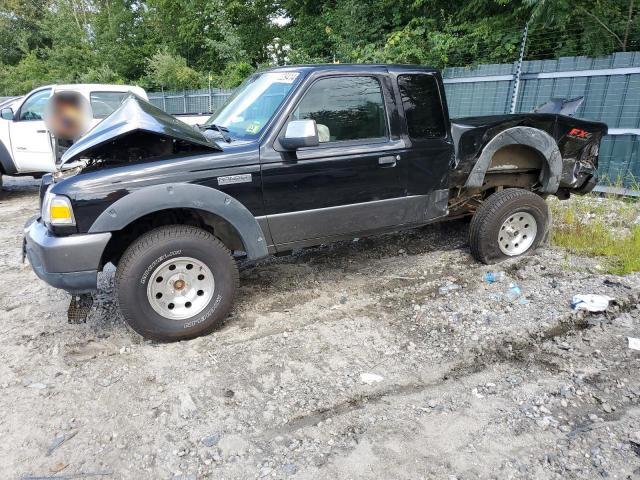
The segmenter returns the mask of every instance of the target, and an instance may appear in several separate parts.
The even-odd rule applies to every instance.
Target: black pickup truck
[[[208,333],[221,323],[232,306],[238,283],[237,258],[256,260],[293,249],[421,225],[456,216],[473,215],[470,227],[470,252],[481,262],[490,263],[533,251],[548,235],[549,217],[545,196],[589,192],[595,186],[599,144],[607,125],[551,114],[525,114],[449,119],[442,78],[437,70],[414,66],[382,65],[323,65],[274,68],[251,76],[220,111],[198,128],[188,126],[137,97],[129,96],[117,110],[73,145],[64,155],[60,172],[42,178],[41,215],[25,226],[25,250],[36,274],[50,284],[78,296],[96,289],[98,272],[109,262],[117,266],[116,287],[118,301],[125,319],[141,336],[161,340],[178,340]]]

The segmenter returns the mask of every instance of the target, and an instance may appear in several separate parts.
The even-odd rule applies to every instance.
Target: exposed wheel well
[[[157,211],[139,218],[135,220],[119,231],[114,232],[102,255],[101,266],[110,262],[116,265],[124,252],[133,241],[143,234],[157,227],[168,225],[192,225],[208,231],[214,235],[228,248],[232,251],[245,251],[242,239],[237,230],[227,221],[221,217],[205,210],[186,208],[177,208]]]
[[[508,188],[518,188],[536,192],[540,186],[540,173],[542,169],[546,168],[547,162],[543,154],[539,151],[526,145],[512,144],[503,147],[496,151],[492,157],[488,168],[484,176],[482,187],[469,189],[465,188],[453,189],[450,195],[450,212],[452,216],[460,216],[473,213],[486,198],[497,191]]]
[[[530,190],[534,190],[539,181],[540,171],[544,168],[546,161],[542,153],[526,145],[512,144],[503,147],[496,151],[493,156],[484,178],[482,190],[485,191],[490,190],[492,194],[497,188],[504,187],[516,187]]]

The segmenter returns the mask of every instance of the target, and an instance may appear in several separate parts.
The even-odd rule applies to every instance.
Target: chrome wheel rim
[[[156,268],[151,275],[147,287],[147,294],[148,300],[155,312],[166,318],[174,320],[183,320],[194,316],[202,312],[212,299],[214,293],[215,283],[214,277],[210,269],[202,262],[192,257],[178,257],[166,261]]]
[[[500,250],[506,255],[511,256],[517,256],[527,251],[531,246],[535,240],[537,233],[537,223],[534,217],[530,213],[524,212],[517,212],[510,215],[501,226],[498,235],[498,242]]]

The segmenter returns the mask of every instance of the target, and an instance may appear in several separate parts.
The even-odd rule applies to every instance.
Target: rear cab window
[[[446,137],[446,125],[441,97],[437,81],[433,75],[425,74],[403,74],[398,76],[398,85],[405,114],[409,137],[415,140],[421,140]]]
[[[90,102],[94,119],[101,119],[105,118],[115,111],[120,106],[122,102],[131,92],[90,92]]]

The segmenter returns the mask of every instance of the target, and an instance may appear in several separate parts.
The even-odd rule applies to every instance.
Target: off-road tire
[[[537,225],[537,235],[531,246],[520,255],[531,254],[546,240],[549,228],[550,218],[548,205],[540,196],[527,190],[512,188],[494,193],[486,199],[474,215],[471,221],[469,238],[471,253],[478,261],[487,264],[496,263],[507,258],[514,258],[503,252],[498,244],[501,226],[510,216],[517,212],[527,212],[535,218]]]
[[[237,265],[230,252],[221,241],[209,232],[193,226],[172,225],[157,228],[142,235],[129,246],[120,259],[115,277],[115,285],[119,307],[127,323],[138,333],[146,338],[161,341],[174,341],[188,339],[208,334],[221,325],[232,306],[239,283],[239,274]],[[151,278],[154,267],[170,259],[185,256],[193,258],[205,264],[213,274],[215,282],[211,299],[201,312],[191,317],[181,320],[166,318],[155,311],[148,298],[147,285]]]

